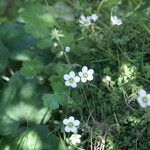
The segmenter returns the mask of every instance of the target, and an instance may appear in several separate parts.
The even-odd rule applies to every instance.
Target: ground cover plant
[[[149,150],[150,146],[150,40],[150,0],[54,0],[1,0],[0,3],[0,150]]]

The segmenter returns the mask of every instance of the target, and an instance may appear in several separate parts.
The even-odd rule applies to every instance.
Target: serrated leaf
[[[69,89],[64,85],[66,84],[62,83],[62,81],[59,76],[51,76],[50,81],[51,81],[51,85],[55,95],[57,95],[57,99],[59,104],[65,107],[69,106],[68,105],[68,99],[70,98],[70,94]]]
[[[59,102],[58,104],[59,99],[58,101],[59,97],[57,94],[44,94],[43,97],[42,96],[44,106],[45,106],[51,109],[51,110],[55,110],[59,108]]]
[[[31,78],[38,74],[42,72],[43,68],[44,67],[42,62],[41,61],[37,59],[33,59],[33,60],[23,62],[23,67],[21,69],[21,73],[27,77],[27,78]]]
[[[54,75],[50,77],[51,84],[52,88],[55,93],[60,93],[58,94],[63,93],[64,93],[64,92],[69,94],[69,90],[65,85],[65,84],[60,81],[62,81],[59,76],[54,76]]]
[[[49,27],[54,25],[55,24],[55,20],[53,16],[51,14],[47,6],[41,5],[40,3],[36,2],[37,3],[32,3],[25,8],[22,12],[20,17],[24,20],[25,24],[25,27],[27,32],[32,34],[34,37],[38,38],[42,38],[47,37],[50,33]]]
[[[63,78],[64,74],[68,73],[72,70],[72,66],[71,65],[61,64],[63,63],[58,63],[54,66],[54,70],[58,73],[61,78],[62,76]]]

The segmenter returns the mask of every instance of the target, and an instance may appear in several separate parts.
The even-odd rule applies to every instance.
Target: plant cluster
[[[87,0],[62,0],[58,1],[54,0],[16,0],[12,1],[1,0],[0,3],[0,150],[126,150],[148,150],[150,146],[150,78],[150,30],[149,26],[150,22],[150,0],[97,0],[93,1]]]

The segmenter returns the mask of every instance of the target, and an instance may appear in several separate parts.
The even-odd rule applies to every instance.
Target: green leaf
[[[60,82],[62,81],[59,76],[54,76],[54,75],[50,77],[50,80],[52,88],[55,93],[60,93],[58,94],[63,93],[64,93],[64,92],[69,94],[69,90],[68,87],[66,87],[64,83]]]
[[[59,76],[63,78],[64,74],[68,73],[72,70],[72,66],[71,65],[61,64],[63,63],[58,63],[54,66],[54,70],[59,74]]]
[[[31,57],[33,57],[33,52],[30,50],[25,49],[21,50],[20,49],[18,50],[13,50],[15,51],[11,52],[10,57],[11,59],[19,61],[27,61],[31,60]]]
[[[3,45],[1,41],[0,42],[0,73],[3,72],[7,65],[9,56],[9,52],[7,48]]]
[[[61,18],[65,20],[66,21],[74,21],[74,16],[75,12],[74,9],[65,3],[63,2],[57,2],[54,6],[53,8],[52,6],[52,11],[53,15],[59,18]]]
[[[42,96],[44,106],[45,106],[51,109],[51,110],[55,110],[59,108],[58,100],[59,102],[58,98],[59,100],[59,96],[55,94],[44,94],[43,97]]]
[[[70,98],[70,94],[68,86],[67,88],[63,82],[62,84],[62,81],[59,76],[51,76],[50,81],[51,81],[51,85],[55,95],[57,95],[57,99],[59,103],[60,104],[65,107],[69,106],[68,105],[68,99]]]
[[[29,127],[22,127],[18,130],[12,134],[3,138],[0,145],[0,149],[6,149],[10,148],[12,150],[57,150],[58,148],[59,143],[59,139],[54,135],[48,133],[50,132],[47,126],[43,125],[37,125],[39,126]]]
[[[51,45],[51,37],[49,36],[41,39],[40,38],[37,44],[37,46],[41,49],[49,48]]]
[[[31,78],[38,74],[42,72],[43,68],[44,67],[42,62],[41,61],[37,59],[32,59],[34,60],[28,61],[23,62],[23,67],[21,69],[21,73],[27,77],[27,78]]]
[[[25,27],[27,32],[32,34],[34,37],[38,38],[42,38],[46,37],[51,34],[50,33],[49,27],[51,27],[55,25],[55,20],[53,16],[51,14],[48,7],[40,4],[40,3],[36,2],[38,3],[32,3],[25,8],[22,12],[20,17],[24,20],[25,24]]]
[[[47,122],[51,116],[51,111],[48,111],[46,107],[43,106],[42,97],[43,94],[46,90],[47,92],[46,88],[41,85],[37,85],[39,84],[34,81],[36,80],[28,80],[19,74],[17,74],[13,76],[9,82],[8,86],[5,87],[1,97],[0,110],[0,123],[1,131],[0,129],[0,135],[7,135],[13,132],[21,125],[27,124],[29,125],[34,124],[38,124]],[[2,130],[4,128],[6,129]]]
[[[20,124],[20,123],[16,121],[13,119],[12,119],[7,115],[0,114],[0,128],[1,126],[0,130],[0,134],[3,135],[7,135],[11,133],[12,132],[13,132],[18,129],[18,128]]]

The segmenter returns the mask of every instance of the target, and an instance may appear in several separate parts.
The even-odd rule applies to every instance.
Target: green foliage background
[[[105,150],[149,150],[150,144],[150,128],[149,124],[150,118],[150,109],[142,110],[136,102],[137,91],[142,88],[150,92],[150,13],[149,0],[58,0],[1,0],[0,3],[0,150],[57,150],[78,149],[74,147],[69,147],[65,139],[62,120],[67,116],[73,115],[81,121],[81,127],[79,130],[82,134],[82,143],[78,148],[87,150],[100,148],[104,140]],[[64,85],[63,75],[72,70],[79,71],[84,65],[94,69],[94,80],[84,85],[80,83],[77,89],[70,89]],[[68,55],[70,63],[67,62],[64,56],[60,57],[58,55],[61,49],[60,44],[57,49],[53,46],[56,41],[51,39],[51,31],[55,28],[60,29],[65,36],[61,39],[62,45],[72,47]],[[79,26],[78,20],[81,14],[90,15],[93,13],[99,14],[99,18],[95,27],[87,30]],[[111,25],[110,20],[111,13],[123,19],[123,24],[118,27]],[[112,80],[111,83],[105,80],[105,76],[110,76]],[[11,80],[7,81],[8,77]]]

